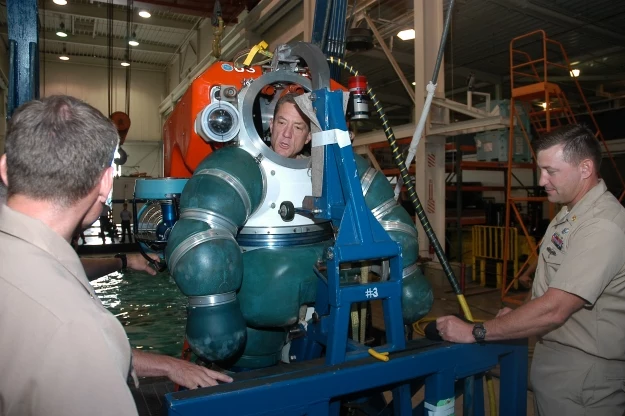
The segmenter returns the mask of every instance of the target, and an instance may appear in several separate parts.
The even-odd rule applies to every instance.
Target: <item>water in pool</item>
[[[187,299],[178,289],[170,275],[166,272],[152,276],[142,272],[128,271],[122,274],[115,272],[91,282],[97,294],[106,308],[112,312],[120,321],[124,327],[132,346],[146,351],[155,352],[179,357],[181,353],[186,321],[186,309]]]

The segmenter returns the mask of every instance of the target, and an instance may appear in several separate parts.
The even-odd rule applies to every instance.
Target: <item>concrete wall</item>
[[[135,69],[131,72],[130,95],[130,109],[131,127],[125,141],[124,148],[128,155],[127,163],[121,167],[118,173],[123,176],[135,173],[145,173],[156,178],[162,176],[162,152],[161,123],[158,107],[165,95],[167,88],[165,84],[165,73],[161,72]],[[106,114],[108,113],[108,69],[103,66],[86,65],[69,62],[43,61],[40,65],[40,96],[48,96],[56,94],[68,94],[84,100]],[[113,106],[113,111],[125,111],[125,69],[114,69]],[[4,150],[4,142],[6,127],[6,91],[0,88],[0,155]],[[0,70],[8,76],[8,70],[5,53],[0,53]]]
[[[68,94],[84,100],[107,115],[108,111],[108,71],[106,67],[75,64],[69,62],[56,62],[48,61],[41,65],[41,83],[40,92],[42,96],[48,96],[56,94]],[[158,111],[158,106],[164,97],[166,89],[165,82],[165,76],[164,72],[133,70],[131,74],[129,115],[131,119],[131,125],[126,141],[161,141],[161,123]],[[125,111],[125,69],[114,69],[112,111]]]

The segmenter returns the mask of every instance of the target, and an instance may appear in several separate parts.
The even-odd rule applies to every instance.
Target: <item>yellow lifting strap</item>
[[[265,50],[268,46],[268,44],[264,41],[260,41],[258,44],[251,48],[250,52],[249,52],[247,57],[244,62],[244,66],[250,66],[256,54],[259,53],[266,56],[271,57],[273,56],[273,54]]]

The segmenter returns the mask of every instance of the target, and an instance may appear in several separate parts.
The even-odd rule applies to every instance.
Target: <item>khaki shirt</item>
[[[88,281],[78,256],[64,239],[41,222],[17,212],[0,203],[0,416],[51,415],[136,415],[137,411],[126,381],[131,367],[131,349],[123,328],[117,319],[103,307]]]
[[[544,335],[543,339],[575,348],[592,355],[606,359],[625,360],[625,210],[600,180],[568,213],[566,205],[551,222],[541,244],[537,269],[533,287],[532,298],[540,297],[550,288],[556,288],[578,296],[586,301],[586,305],[570,317],[564,325]]]

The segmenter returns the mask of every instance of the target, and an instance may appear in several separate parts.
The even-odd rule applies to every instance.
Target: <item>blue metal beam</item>
[[[39,97],[39,64],[38,41],[38,13],[37,0],[7,0],[8,35],[9,39],[9,83],[8,112],[9,118],[17,107],[26,102]]]
[[[390,354],[390,360],[385,362],[369,358],[328,366],[321,360],[317,360],[234,375],[234,383],[195,390],[166,394],[166,404],[169,414],[185,416],[208,414],[265,415],[297,415],[306,414],[325,415],[342,399],[357,400],[364,397],[370,397],[375,392],[400,388],[412,380],[425,379],[425,408],[453,405],[455,395],[454,388],[455,382],[469,375],[481,376],[484,370],[501,364],[501,378],[499,402],[500,415],[519,416],[526,415],[527,391],[527,340],[502,344],[466,345],[443,343],[433,343],[426,340],[410,341],[406,350]],[[395,415],[408,415],[413,413],[401,403],[393,403]],[[484,404],[475,406],[475,416],[484,415]],[[476,401],[482,401],[481,388],[476,388]]]

